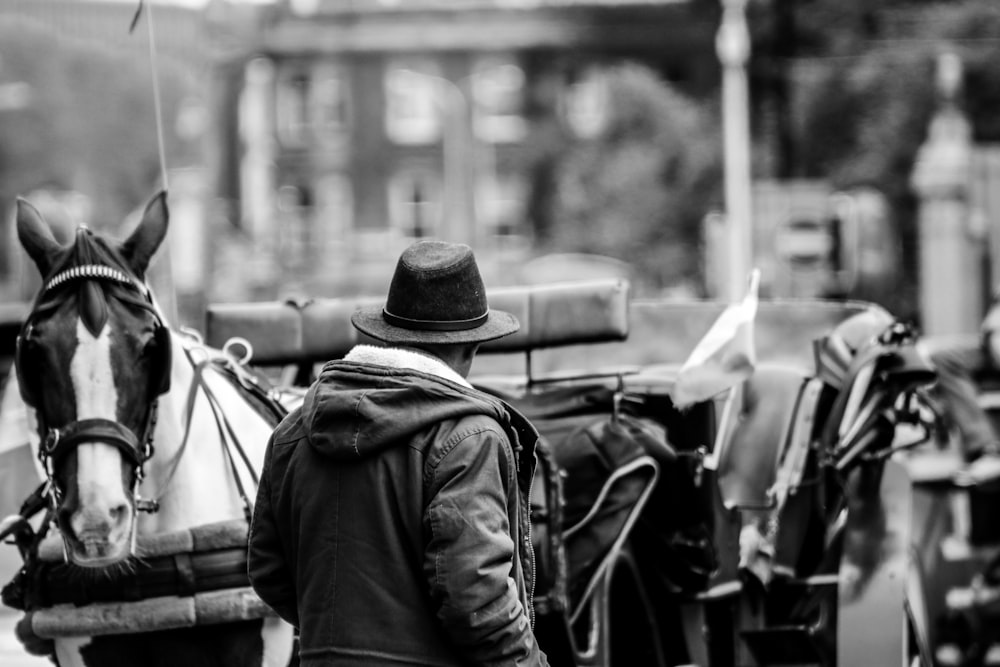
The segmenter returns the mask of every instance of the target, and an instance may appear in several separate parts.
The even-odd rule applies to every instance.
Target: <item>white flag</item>
[[[759,270],[755,269],[751,272],[748,292],[741,302],[728,306],[719,316],[691,353],[680,370],[672,396],[675,405],[682,408],[710,398],[746,379],[753,373],[756,363],[754,335],[754,324],[758,301]]]

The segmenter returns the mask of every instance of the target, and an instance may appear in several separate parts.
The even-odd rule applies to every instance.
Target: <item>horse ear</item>
[[[18,237],[23,247],[34,262],[42,276],[46,276],[50,269],[55,255],[61,248],[41,213],[28,201],[18,197],[16,204],[16,222]]]
[[[153,197],[146,207],[138,225],[122,246],[122,252],[137,275],[143,275],[151,259],[165,238],[168,226],[169,213],[166,200],[167,194],[165,190]]]

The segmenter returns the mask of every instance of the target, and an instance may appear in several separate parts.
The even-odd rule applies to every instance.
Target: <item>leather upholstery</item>
[[[205,331],[207,344],[220,348],[232,337],[239,336],[249,340],[253,347],[253,364],[258,365],[277,365],[310,361],[320,362],[341,357],[356,344],[376,342],[357,331],[350,322],[351,314],[360,307],[382,303],[380,298],[332,298],[311,300],[302,304],[274,302],[210,304],[207,309]],[[576,344],[624,340],[628,334],[628,282],[621,280],[612,280],[501,288],[489,292],[489,307],[510,312],[522,323],[520,331],[504,338],[483,344],[479,353],[514,352]]]

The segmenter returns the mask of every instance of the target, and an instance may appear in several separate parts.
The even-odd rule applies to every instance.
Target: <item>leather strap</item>
[[[51,459],[53,467],[57,467],[61,460],[78,446],[86,442],[101,442],[116,447],[127,460],[136,468],[141,467],[140,444],[135,434],[128,428],[117,422],[102,418],[90,418],[72,422],[60,430],[52,429],[42,444],[40,454]]]

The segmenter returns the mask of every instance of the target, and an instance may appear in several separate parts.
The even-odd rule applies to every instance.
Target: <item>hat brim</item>
[[[367,335],[383,342],[395,344],[461,344],[491,341],[515,333],[521,328],[518,320],[510,313],[503,311],[490,309],[485,323],[473,329],[457,331],[436,331],[407,329],[389,324],[382,316],[382,306],[362,308],[352,314],[351,321],[355,328]]]

